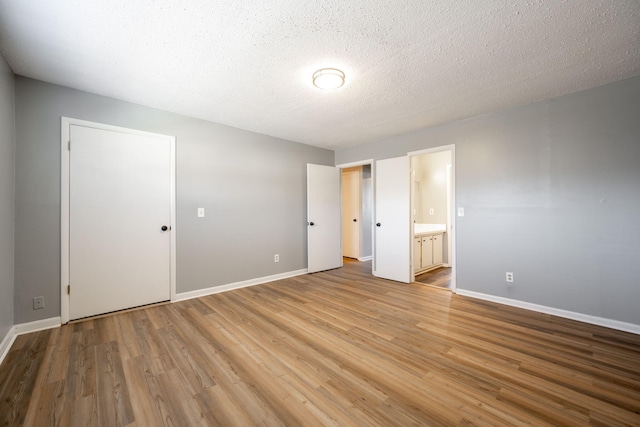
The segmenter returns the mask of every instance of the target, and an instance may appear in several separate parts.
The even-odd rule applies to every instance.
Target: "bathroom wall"
[[[451,155],[450,151],[443,151],[417,156],[416,167],[417,165],[416,174],[420,181],[420,192],[422,212],[421,217],[423,223],[447,224],[447,165],[451,164]],[[429,210],[433,208],[433,214]]]

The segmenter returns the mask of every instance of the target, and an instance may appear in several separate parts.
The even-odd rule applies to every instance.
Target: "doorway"
[[[342,220],[341,224],[342,246],[342,253],[345,259],[363,262],[372,261],[373,255],[373,160],[366,160],[347,164],[337,165],[341,172]]]
[[[454,190],[454,146],[446,146],[418,152],[409,153],[411,160],[411,185],[412,258],[412,273],[414,281],[444,288],[455,290],[454,247]]]
[[[166,136],[72,119],[62,117],[62,215],[61,312],[62,322],[157,302],[170,300],[175,294],[175,137]]]
[[[342,240],[343,256],[361,261],[367,261],[372,259],[372,232],[373,194],[371,164],[356,166],[341,169],[342,180],[341,184],[342,206]]]
[[[455,230],[454,226],[455,198],[455,145],[449,145],[408,153],[404,156],[373,161],[373,159],[339,165],[335,167],[345,171],[349,168],[368,165],[371,170],[371,189],[368,193],[371,201],[371,209],[362,213],[363,230],[368,230],[360,236],[371,239],[371,271],[374,276],[406,283],[414,282],[415,274],[414,268],[415,256],[414,238],[416,233],[411,214],[412,204],[412,194],[421,191],[421,187],[414,190],[411,175],[410,159],[414,156],[443,151],[450,151],[450,166],[447,166],[447,178],[448,198],[445,204],[447,219],[443,233],[445,240],[439,239],[443,246],[441,264],[446,264],[451,268],[450,281],[450,289],[455,292],[456,286],[455,261]],[[370,220],[364,218],[365,212],[371,213]],[[361,262],[368,259],[364,256]]]

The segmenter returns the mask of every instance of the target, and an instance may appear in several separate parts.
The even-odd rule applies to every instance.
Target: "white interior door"
[[[168,137],[126,133],[78,125],[70,125],[69,182],[69,281],[71,290],[69,297],[69,316],[71,320],[170,299],[171,291],[172,139]]]
[[[351,258],[358,258],[360,255],[360,197],[360,173],[357,171],[342,172],[342,244],[343,256]]]
[[[341,206],[340,169],[335,167],[307,164],[307,218],[308,240],[308,272],[311,273],[341,267],[342,263],[341,232]]]
[[[411,266],[410,191],[410,165],[409,156],[382,160],[376,162],[375,185],[375,263],[374,276],[409,283],[411,279]]]

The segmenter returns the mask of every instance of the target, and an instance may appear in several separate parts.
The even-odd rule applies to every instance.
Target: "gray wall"
[[[640,142],[640,76],[609,85],[489,115],[481,116],[362,146],[335,152],[337,165],[371,158],[382,159],[405,155],[411,151],[455,143],[456,204],[465,208],[465,217],[457,218],[457,286],[463,289],[640,325]],[[515,282],[510,288],[504,281],[506,271],[514,272]]]
[[[16,179],[15,322],[20,323],[60,315],[60,116],[64,116],[176,136],[177,140],[177,291],[185,292],[306,268],[306,163],[334,165],[334,152],[249,132],[21,77],[16,77]],[[44,310],[32,311],[31,302],[35,295],[44,295],[47,303]],[[198,207],[206,208],[206,218],[198,219],[195,213]],[[280,254],[280,263],[273,263],[274,253]]]
[[[0,342],[14,324],[14,311],[13,307],[14,289],[14,158],[15,143],[14,132],[14,76],[1,53],[0,56]]]

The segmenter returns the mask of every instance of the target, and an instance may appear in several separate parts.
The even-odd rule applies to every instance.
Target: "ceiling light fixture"
[[[332,68],[324,68],[317,71],[313,74],[313,83],[317,88],[322,89],[336,89],[344,85],[345,79],[345,74],[340,70]]]

